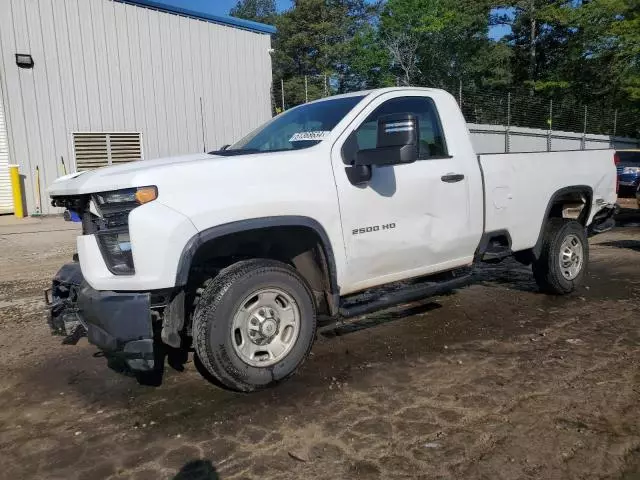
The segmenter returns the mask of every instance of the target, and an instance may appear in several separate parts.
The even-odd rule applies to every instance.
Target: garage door
[[[8,140],[2,95],[0,93],[0,213],[9,213],[13,212],[13,207],[12,194],[8,168],[9,160]]]

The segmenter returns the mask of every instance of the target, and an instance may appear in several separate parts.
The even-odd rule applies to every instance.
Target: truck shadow
[[[219,480],[220,476],[211,461],[207,460],[197,459],[186,463],[173,478],[173,480]]]
[[[598,244],[601,245],[616,248],[634,250],[632,251],[640,252],[640,240],[614,240],[606,242]]]
[[[508,258],[499,263],[484,263],[477,265],[474,271],[474,282],[490,286],[500,285],[508,288],[525,292],[538,293],[539,289],[534,280],[532,271],[530,266],[523,265],[510,258]]]
[[[617,227],[636,227],[640,226],[640,209],[625,208],[621,208],[615,218]]]
[[[413,356],[440,352],[443,345],[449,345],[459,341],[474,341],[496,336],[506,336],[524,331],[493,315],[453,308],[457,302],[456,297],[439,296],[437,302],[430,299],[364,317],[356,324],[340,326],[321,335],[312,351],[313,355],[298,375],[280,387],[248,396],[215,388],[198,374],[198,361],[192,358],[186,363],[184,373],[166,367],[161,388],[153,388],[137,384],[136,380],[110,371],[104,358],[91,357],[96,350],[83,339],[77,347],[60,346],[58,339],[51,338],[50,355],[47,361],[15,370],[14,374],[20,378],[20,385],[30,388],[28,397],[38,404],[44,398],[65,399],[59,393],[65,391],[78,402],[75,406],[90,405],[94,409],[112,409],[137,413],[141,416],[135,420],[141,424],[150,421],[154,416],[168,414],[164,421],[164,429],[179,427],[185,422],[196,427],[205,410],[208,418],[220,414],[228,418],[229,411],[259,405],[279,391],[280,401],[292,404],[326,390],[325,378],[351,376],[365,363],[391,364]],[[387,355],[391,344],[399,346],[403,352],[401,357]],[[180,415],[174,414],[174,410],[180,410]]]
[[[441,308],[441,304],[427,300],[395,307],[381,312],[359,317],[347,322],[332,323],[318,330],[318,334],[327,339],[338,337],[383,325],[392,322],[419,315]],[[174,359],[181,354],[170,348],[156,349],[156,363],[158,367],[152,375],[137,378],[139,385],[158,387],[162,385],[167,368],[167,366],[178,372],[182,372],[188,362],[187,358]],[[209,373],[195,353],[192,358],[194,366],[198,373],[215,386],[225,389],[223,385],[215,377]],[[118,373],[127,373],[121,371]]]

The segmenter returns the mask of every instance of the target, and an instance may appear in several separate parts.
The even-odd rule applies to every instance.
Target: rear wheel
[[[542,247],[539,258],[533,262],[532,266],[535,279],[542,291],[560,295],[570,293],[583,281],[588,261],[589,246],[584,228],[580,223],[574,220],[559,218],[550,218],[544,232]]]
[[[198,300],[193,319],[193,336],[196,353],[206,371],[227,388],[240,391],[252,391],[264,388],[292,375],[308,355],[315,335],[316,325],[316,313],[310,290],[305,281],[294,269],[283,263],[271,260],[250,260],[237,263],[221,271],[216,278],[205,286]]]

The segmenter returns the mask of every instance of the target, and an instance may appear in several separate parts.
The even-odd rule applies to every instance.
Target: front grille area
[[[82,216],[83,230],[83,235],[92,234],[96,236],[103,258],[110,272],[116,275],[133,275],[135,271],[129,233],[128,217],[130,212],[138,205],[127,203],[115,206],[100,206],[94,197],[87,202]],[[100,215],[93,214],[90,210],[98,211]]]
[[[79,196],[59,197],[52,198],[52,206],[63,207],[78,214],[82,222],[82,235],[96,235],[97,240],[104,260],[110,272],[116,275],[133,275],[135,271],[131,244],[130,240],[128,219],[130,212],[139,205],[134,202],[125,202],[113,205],[100,205],[95,196],[83,195]],[[100,214],[92,213],[92,210]]]
[[[97,228],[97,237],[103,256],[108,267],[111,272],[116,275],[133,275],[135,271],[129,233],[128,217],[130,213],[137,204],[123,204],[115,207],[101,207],[102,218],[91,214],[94,218],[92,219]]]
[[[89,223],[88,228],[92,231],[89,233],[97,233],[117,229],[124,229],[128,231],[128,218],[131,211],[139,205],[134,203],[130,203],[114,206],[99,206],[95,200],[92,200],[95,210],[101,214],[101,217],[91,213],[88,205],[85,211],[85,215],[89,215]]]

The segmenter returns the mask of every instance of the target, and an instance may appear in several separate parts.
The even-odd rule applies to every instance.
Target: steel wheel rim
[[[561,272],[564,278],[568,280],[574,280],[579,274],[582,268],[584,260],[584,251],[581,240],[575,234],[571,234],[566,236],[561,245],[559,257],[559,261]]]
[[[270,287],[255,291],[244,298],[234,314],[231,333],[231,342],[236,353],[243,362],[254,367],[268,367],[275,364],[287,356],[295,344],[300,330],[300,311],[298,305],[291,295],[279,288]]]

